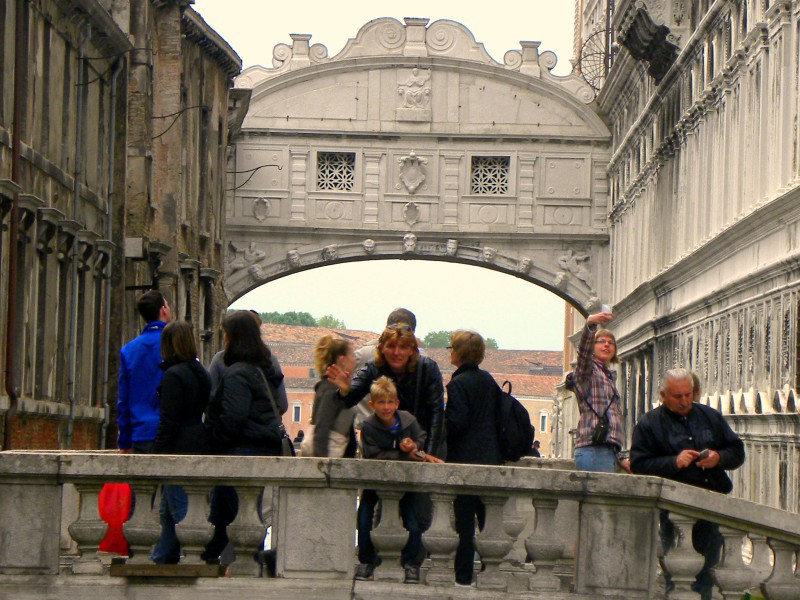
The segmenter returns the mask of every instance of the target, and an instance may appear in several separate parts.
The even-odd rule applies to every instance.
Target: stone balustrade
[[[49,597],[114,600],[158,597],[199,600],[222,597],[298,597],[383,599],[399,596],[410,598],[656,598],[663,597],[663,581],[659,574],[658,511],[666,509],[679,532],[677,545],[662,560],[676,586],[668,598],[698,598],[689,588],[703,559],[693,551],[688,533],[697,518],[720,523],[726,552],[713,573],[722,599],[741,599],[746,591],[771,600],[800,599],[797,558],[800,547],[800,521],[795,514],[651,477],[580,472],[566,468],[568,461],[526,460],[523,466],[482,467],[357,460],[254,457],[123,455],[112,453],[0,452],[0,598],[28,599]],[[159,534],[157,515],[147,501],[161,484],[182,484],[189,498],[189,512],[177,529],[185,551],[184,565],[199,564],[201,549],[210,536],[208,494],[214,484],[235,485],[240,495],[240,512],[228,533],[240,553],[227,578],[165,576],[110,577],[109,556],[97,551],[106,529],[96,506],[100,489],[105,482],[129,482],[137,496],[136,511],[123,528],[134,553],[129,563],[147,563],[147,553]],[[486,506],[486,525],[475,541],[485,567],[476,577],[476,590],[453,587],[452,558],[458,541],[453,527],[452,502],[457,494],[479,494]],[[423,566],[421,586],[402,585],[397,561],[406,536],[396,508],[403,491],[429,491],[434,508],[432,525],[423,535],[430,557]],[[362,488],[376,489],[383,502],[382,518],[373,536],[385,560],[370,582],[354,581],[357,494]],[[252,556],[264,536],[265,516],[271,527],[271,542],[277,557],[277,578],[262,579]],[[258,499],[266,487],[262,510]]]

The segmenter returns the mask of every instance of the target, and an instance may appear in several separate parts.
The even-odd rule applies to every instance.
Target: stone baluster
[[[103,483],[81,482],[75,482],[75,487],[79,494],[79,500],[80,504],[78,518],[67,527],[70,535],[77,545],[80,556],[74,559],[72,565],[72,573],[77,574],[99,574],[103,572],[103,566],[97,554],[99,545],[107,533],[107,523],[100,518],[98,507],[98,499]]]
[[[767,538],[761,535],[750,533],[749,536],[752,546],[752,554],[750,566],[755,572],[755,581],[757,585],[769,578],[772,571],[772,559],[773,557],[772,550],[767,543]]]
[[[537,572],[529,578],[529,589],[533,591],[557,591],[560,587],[560,581],[553,571],[563,552],[563,543],[560,536],[555,532],[555,514],[558,504],[558,499],[552,498],[534,497],[532,501],[535,511],[535,524],[533,533],[526,539],[525,544],[528,555],[532,558]]]
[[[160,526],[158,520],[158,505],[153,511],[153,498],[157,485],[155,481],[138,481],[130,484],[135,504],[133,515],[128,521],[123,524],[123,531],[130,548],[132,555],[127,562],[138,564],[145,564],[149,562],[149,554],[160,533]]]
[[[796,545],[774,539],[768,537],[768,542],[774,553],[774,561],[772,573],[766,581],[761,584],[761,589],[768,600],[800,600],[800,578],[795,576],[793,564],[795,553],[798,549]]]
[[[236,490],[239,502],[237,517],[227,528],[228,535],[236,550],[237,558],[230,568],[231,575],[258,576],[261,570],[259,563],[253,559],[256,552],[262,550],[266,532],[259,510],[259,502],[264,490],[263,486],[250,486],[236,485]]]
[[[408,539],[408,533],[401,522],[399,504],[405,492],[397,490],[380,490],[378,493],[381,504],[379,524],[371,531],[371,538],[382,560],[381,565],[376,569],[374,577],[375,581],[389,581],[396,582],[403,581],[404,575],[403,569],[400,563],[401,552]]]
[[[507,561],[513,565],[521,565],[525,563],[526,555],[526,551],[524,547],[524,543],[517,544],[518,538],[525,528],[526,523],[526,519],[519,513],[517,503],[519,496],[511,496],[505,506],[503,512],[503,526],[506,533],[513,538],[515,542],[505,559]]]
[[[203,562],[200,556],[206,544],[212,536],[214,527],[208,522],[209,510],[209,493],[212,486],[207,484],[183,484],[183,489],[186,494],[188,503],[186,516],[176,525],[176,533],[181,545],[184,556],[180,561],[185,564],[199,564]]]
[[[667,596],[672,600],[696,600],[697,594],[690,589],[697,573],[702,569],[704,562],[704,557],[693,550],[692,542],[692,529],[696,519],[671,512],[669,518],[675,529],[675,535],[677,543],[676,547],[669,549],[664,559],[664,564],[671,577],[675,587]]]
[[[500,570],[500,564],[509,552],[513,546],[514,538],[507,534],[504,527],[504,507],[508,501],[508,497],[494,496],[480,496],[485,508],[485,523],[483,529],[476,538],[476,547],[486,568],[477,577],[477,588],[506,591],[507,587],[507,582],[504,575]]]
[[[458,538],[453,526],[452,505],[454,498],[454,494],[438,493],[430,493],[433,504],[433,517],[431,526],[427,532],[423,533],[424,544],[430,555],[431,567],[426,576],[426,583],[433,585],[453,585],[454,577],[452,558],[458,543]]]
[[[744,563],[742,555],[742,543],[745,532],[720,525],[720,532],[724,539],[724,551],[722,559],[719,564],[712,568],[712,576],[716,584],[720,589],[724,600],[740,600],[746,590],[750,588],[755,581],[756,575],[754,569]]]

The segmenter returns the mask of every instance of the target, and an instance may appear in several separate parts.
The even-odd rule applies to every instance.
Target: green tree
[[[318,327],[323,327],[333,329],[347,329],[345,324],[341,319],[336,318],[332,315],[329,314],[319,318],[316,323]]]
[[[429,348],[446,348],[450,343],[450,339],[451,331],[432,331],[427,334],[423,340],[424,347]]]
[[[453,331],[432,331],[426,335],[423,341],[423,345],[427,348],[445,348],[450,345],[450,338]],[[485,338],[485,345],[487,349],[498,349],[499,347],[497,341],[493,338]]]
[[[299,312],[291,311],[284,313],[273,311],[271,312],[265,312],[260,314],[261,318],[264,323],[317,327],[317,320],[308,312]]]

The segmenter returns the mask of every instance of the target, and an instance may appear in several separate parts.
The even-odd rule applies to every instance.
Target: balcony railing
[[[526,459],[525,466],[482,467],[450,464],[437,465],[379,461],[251,457],[124,455],[110,453],[0,452],[0,598],[142,598],[169,595],[170,599],[273,595],[327,598],[431,598],[435,596],[486,598],[657,598],[664,594],[659,570],[658,509],[665,509],[682,536],[663,561],[677,587],[668,598],[698,598],[689,588],[704,559],[692,550],[690,529],[697,518],[718,523],[725,540],[725,554],[713,574],[724,599],[741,599],[747,590],[772,600],[800,599],[800,578],[795,567],[800,546],[800,521],[798,515],[652,477],[588,473],[570,470],[567,461]],[[240,499],[240,512],[228,532],[241,557],[231,567],[230,578],[197,578],[153,577],[110,577],[110,556],[96,551],[107,529],[98,512],[98,495],[105,482],[129,482],[137,497],[137,508],[123,530],[135,554],[128,563],[147,563],[148,551],[159,535],[157,512],[147,502],[162,483],[182,484],[189,497],[188,515],[177,527],[185,555],[182,565],[201,565],[200,552],[210,537],[208,493],[216,483],[236,486]],[[452,560],[457,542],[452,515],[452,501],[457,494],[478,494],[486,506],[486,524],[475,540],[485,569],[477,575],[477,590],[454,588]],[[422,586],[400,586],[399,554],[406,538],[397,507],[404,491],[428,491],[434,506],[433,523],[423,537],[429,556],[422,569]],[[371,582],[354,581],[357,491],[375,488],[382,499],[382,517],[372,536],[384,560]],[[277,559],[277,578],[258,579],[259,566],[251,557],[264,538],[265,524],[259,515],[259,498],[266,487],[264,506]]]

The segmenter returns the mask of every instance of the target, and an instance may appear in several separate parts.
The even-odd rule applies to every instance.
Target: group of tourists
[[[474,331],[456,330],[450,337],[450,363],[456,368],[446,388],[437,362],[424,355],[415,334],[416,318],[408,309],[395,309],[378,339],[357,350],[350,341],[324,334],[315,345],[314,364],[322,379],[316,384],[312,418],[299,450],[301,456],[399,460],[417,463],[503,464],[495,418],[499,389],[492,375],[480,368],[485,352],[485,340]],[[283,436],[279,424],[288,404],[281,366],[261,337],[259,316],[252,311],[237,311],[223,319],[224,349],[215,356],[207,372],[199,362],[191,325],[171,319],[170,305],[158,291],[146,292],[137,306],[147,324],[141,334],[122,349],[120,364],[118,414],[120,452],[145,453],[255,455],[280,456]],[[623,450],[626,442],[624,413],[611,364],[617,361],[615,336],[604,326],[614,319],[611,311],[589,315],[579,343],[577,365],[565,383],[575,393],[580,413],[574,455],[577,470],[657,475],[726,494],[733,488],[725,470],[738,468],[744,461],[744,445],[717,411],[696,402],[700,392],[696,377],[684,368],[667,371],[660,391],[662,405],[643,416],[634,428],[629,456]],[[455,583],[460,586],[473,586],[475,525],[484,526],[485,509],[478,495],[457,495],[453,505],[458,542],[455,560]],[[418,583],[420,566],[426,555],[421,535],[432,519],[432,504],[427,494],[407,491],[400,503],[400,515],[410,535],[401,555],[406,583]],[[162,533],[150,556],[155,563],[174,564],[180,560],[180,546],[174,525],[186,516],[187,498],[180,486],[168,485],[163,488],[159,510]],[[380,498],[374,490],[362,490],[358,510],[358,579],[371,579],[380,559],[371,541],[371,531],[380,514]],[[210,520],[215,530],[201,557],[217,561],[228,546],[227,527],[238,513],[238,496],[231,486],[217,486],[212,490]],[[711,597],[710,568],[720,560],[721,537],[715,524],[699,520],[693,532],[693,543],[707,559],[693,587],[705,599]],[[660,532],[664,553],[674,544],[675,532],[665,510],[661,516]]]

